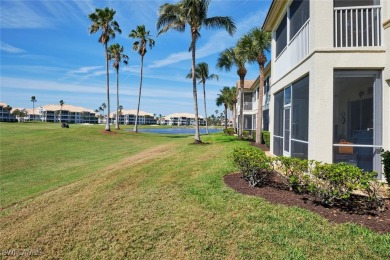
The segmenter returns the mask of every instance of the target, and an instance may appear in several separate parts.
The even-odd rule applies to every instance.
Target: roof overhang
[[[273,0],[262,27],[263,30],[268,32],[272,32],[273,28],[275,28],[275,26],[279,21],[280,15],[281,17],[281,12],[284,12],[290,1],[291,0]]]

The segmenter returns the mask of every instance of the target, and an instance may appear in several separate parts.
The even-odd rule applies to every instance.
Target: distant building
[[[165,116],[160,119],[160,124],[165,125],[174,125],[183,126],[194,125],[195,123],[195,116],[194,114],[184,113],[175,113]],[[199,125],[204,125],[206,124],[205,120],[202,116],[198,116],[198,119]]]
[[[259,81],[259,77],[255,80],[245,80],[244,85],[244,104],[243,108],[244,120],[244,125],[243,129],[251,131],[256,130],[257,123],[258,102],[259,92],[259,88],[260,84]],[[270,63],[265,67],[264,85],[263,102],[262,129],[269,131],[269,114],[270,92],[270,82],[271,68]],[[239,115],[240,107],[240,98],[238,92],[240,85],[238,80],[236,84],[238,98],[237,105],[237,112]],[[240,123],[239,116],[237,116],[237,125],[241,124]]]
[[[62,105],[62,109],[60,105],[48,105],[42,106],[37,108],[39,116],[41,121],[48,122],[56,122],[77,123],[87,123],[96,124],[98,123],[98,119],[95,112],[91,110],[81,107],[74,106],[66,104]]]
[[[119,124],[123,124],[128,125],[130,124],[134,125],[135,124],[136,116],[136,110],[122,110],[119,114]],[[157,120],[154,116],[154,114],[142,111],[139,111],[138,120],[138,124],[141,125],[150,125],[157,124]],[[116,115],[117,114],[113,113],[110,116],[110,120],[111,124],[116,122]]]
[[[18,120],[15,117],[8,108],[9,108],[8,104],[1,102],[0,103],[0,122],[14,122]]]

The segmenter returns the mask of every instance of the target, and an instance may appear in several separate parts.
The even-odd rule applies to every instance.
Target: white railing
[[[365,6],[363,7],[346,7],[334,8],[334,47],[352,47],[375,46],[381,46],[381,7],[379,6]]]
[[[309,24],[310,20],[308,20],[290,41],[286,47],[280,55],[276,58],[275,62],[275,66],[273,66],[275,81],[276,81],[300,62],[309,54],[310,47],[309,42],[310,37],[309,30]]]

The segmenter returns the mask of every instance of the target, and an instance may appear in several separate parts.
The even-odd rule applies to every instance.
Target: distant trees
[[[114,20],[114,16],[116,11],[107,7],[103,9],[96,8],[95,12],[90,14],[88,16],[92,23],[89,29],[91,35],[92,34],[101,31],[101,35],[99,37],[99,42],[104,45],[105,50],[106,66],[106,81],[107,103],[108,107],[107,112],[107,120],[105,130],[110,132],[109,114],[110,116],[110,107],[109,84],[109,68],[108,43],[110,40],[115,38],[115,32],[121,33],[118,23]]]
[[[33,117],[35,117],[35,102],[37,102],[36,97],[34,96],[31,97],[31,101],[33,104]]]
[[[263,104],[264,82],[264,70],[267,59],[265,52],[269,52],[271,47],[271,34],[262,30],[261,28],[254,28],[247,34],[242,37],[239,42],[240,48],[246,53],[248,57],[248,61],[251,63],[257,62],[259,66],[259,88],[258,103],[256,133],[256,138],[255,142],[260,145],[261,141],[262,120],[263,112]]]
[[[124,48],[118,44],[117,43],[109,46],[108,51],[108,56],[109,60],[113,60],[113,67],[115,68],[116,74],[116,94],[117,98],[116,115],[116,129],[119,129],[119,71],[120,63],[123,62],[126,66],[128,63],[128,59],[129,59],[127,55],[122,52],[124,52]]]
[[[220,53],[219,57],[217,61],[217,67],[226,71],[230,71],[234,65],[237,69],[237,73],[240,79],[240,86],[239,90],[240,102],[240,107],[239,118],[240,118],[238,134],[239,139],[242,139],[244,122],[243,109],[244,104],[243,99],[243,91],[244,87],[245,77],[247,73],[247,70],[245,66],[248,59],[247,54],[241,49],[240,49],[238,43],[236,47],[227,49],[221,53]]]
[[[208,64],[204,62],[200,62],[202,63],[197,64],[195,68],[195,75],[196,79],[200,79],[199,84],[202,83],[203,85],[203,92],[204,106],[205,118],[207,119],[206,97],[206,92],[205,88],[206,80],[213,79],[219,80],[219,79],[218,75],[214,74],[209,74]],[[190,71],[187,75],[186,77],[188,78],[192,78],[192,71]],[[208,134],[209,133],[208,128],[208,123],[206,119],[206,134]]]
[[[133,131],[136,132],[138,131],[138,120],[140,105],[141,94],[143,75],[143,67],[144,57],[147,52],[147,44],[151,50],[155,44],[155,41],[151,38],[150,31],[147,31],[144,25],[138,25],[135,29],[130,32],[129,37],[135,39],[139,39],[133,43],[133,50],[137,51],[139,54],[141,58],[140,73],[140,81],[138,97],[138,102],[136,115],[134,129]]]
[[[64,104],[65,104],[63,100],[60,100],[59,103],[61,108],[60,109],[60,116],[59,114],[60,121],[61,123],[62,117],[62,109]]]
[[[203,25],[207,28],[221,28],[226,30],[231,36],[235,32],[236,27],[233,21],[230,17],[225,16],[207,17],[210,0],[206,1],[192,0],[182,0],[175,4],[166,3],[160,6],[157,24],[157,29],[159,29],[159,35],[168,31],[169,30],[175,30],[181,32],[185,31],[186,26],[190,27],[191,41],[189,50],[191,51],[192,59],[192,71],[193,95],[194,101],[195,123],[195,143],[201,143],[199,128],[197,95],[195,71],[196,61],[196,42],[200,36],[200,31]]]
[[[231,103],[232,98],[232,94],[230,88],[225,86],[221,91],[220,89],[220,94],[218,94],[218,96],[216,100],[216,105],[219,106],[224,105],[224,120],[225,118],[224,128],[227,129],[228,122],[227,117],[227,112],[228,108]]]

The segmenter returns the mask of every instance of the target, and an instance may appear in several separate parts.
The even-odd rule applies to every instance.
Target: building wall
[[[361,69],[368,70],[378,70],[383,71],[382,77],[383,103],[383,120],[382,141],[384,149],[390,149],[390,81],[385,80],[389,78],[390,72],[390,28],[384,29],[382,36],[382,46],[378,47],[360,47],[338,48],[333,48],[333,1],[310,1],[310,50],[308,56],[303,60],[289,69],[286,74],[272,81],[272,95],[280,91],[305,75],[309,74],[309,141],[308,158],[326,162],[333,162],[333,77],[335,69],[340,69],[357,70]],[[383,3],[382,10],[382,21],[386,21],[390,16],[390,1],[380,1]],[[271,97],[270,110],[270,118],[273,118],[274,108],[274,99]],[[272,68],[274,68],[276,56],[272,53]],[[270,122],[270,130],[273,134],[273,119]],[[275,53],[275,42],[273,39],[272,46],[273,53]],[[271,148],[271,152],[273,147],[273,139],[272,137]],[[278,24],[272,29],[275,31]],[[281,17],[284,12],[280,12]]]

